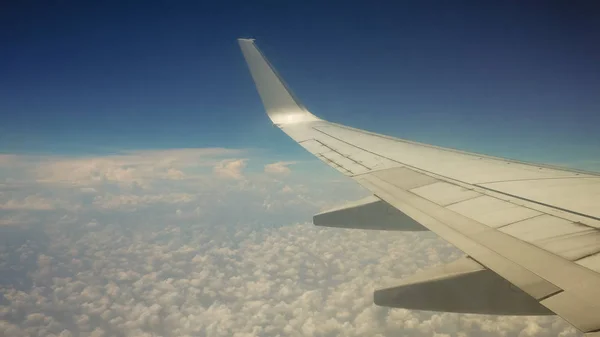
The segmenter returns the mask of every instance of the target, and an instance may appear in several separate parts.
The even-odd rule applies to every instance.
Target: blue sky
[[[219,3],[183,2],[63,1],[31,3],[16,1],[0,9],[0,336],[346,336],[580,336],[569,324],[556,317],[486,316],[387,309],[373,305],[373,290],[398,284],[399,280],[420,270],[457,259],[463,254],[431,233],[397,233],[320,228],[309,223],[314,214],[370,194],[312,156],[270,124],[235,39],[252,36],[308,108],[317,115],[336,122],[409,139],[496,155],[600,170],[599,102],[599,12],[592,4],[540,5],[505,1],[496,5],[454,1],[384,5],[319,2]]]
[[[573,4],[506,2],[485,5],[478,2],[347,4],[313,2],[223,3],[177,2],[84,2],[66,1],[58,3],[12,4],[2,10],[0,24],[0,75],[0,153],[85,154],[116,152],[124,150],[211,147],[250,148],[284,160],[310,157],[268,123],[235,40],[239,37],[253,37],[311,112],[330,120],[404,138],[502,156],[595,169],[600,152],[600,136],[596,129],[600,119],[600,46],[600,10],[593,2]]]

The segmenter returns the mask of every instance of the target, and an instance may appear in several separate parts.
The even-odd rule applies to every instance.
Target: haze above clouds
[[[243,149],[175,149],[155,151],[134,151],[94,157],[1,155],[0,163],[0,336],[395,336],[577,336],[577,331],[556,317],[500,317],[423,312],[377,307],[372,304],[372,291],[422,269],[459,258],[463,254],[430,233],[402,233],[318,228],[309,224],[311,215],[325,208],[364,196],[365,192],[350,181],[340,181],[336,172],[318,163],[272,162]]]

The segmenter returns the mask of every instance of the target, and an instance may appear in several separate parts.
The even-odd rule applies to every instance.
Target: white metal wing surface
[[[585,333],[600,333],[600,176],[596,174],[521,162],[460,151],[385,136],[325,121],[313,115],[299,102],[251,39],[238,39],[239,43],[263,103],[272,122],[307,150],[330,166],[353,179],[373,193],[372,197],[345,207],[316,215],[314,221],[316,225],[340,227],[400,230],[431,230],[466,253],[468,257],[445,266],[424,272],[404,281],[401,286],[375,291],[375,303],[387,306],[427,310],[499,314],[557,314]]]

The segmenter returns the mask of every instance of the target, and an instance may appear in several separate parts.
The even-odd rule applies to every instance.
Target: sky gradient
[[[504,2],[500,4],[483,4],[476,2],[341,5],[315,2],[273,3],[264,6],[227,2],[220,4],[145,2],[118,2],[84,3],[68,1],[30,6],[15,2],[0,13],[0,37],[2,44],[0,71],[0,151],[7,153],[97,153],[134,149],[222,146],[272,149],[275,153],[302,153],[270,127],[235,40],[239,37],[253,37],[307,107],[322,118],[404,138],[520,159],[580,165],[583,160],[600,155],[600,137],[596,129],[600,118],[600,46],[599,7],[591,2],[571,4]]]
[[[312,113],[332,121],[408,139],[513,158],[600,170],[599,102],[600,13],[593,2],[571,2],[568,6],[545,2],[504,1],[495,5],[456,1],[383,4],[316,2],[221,3],[185,2],[62,1],[14,2],[0,6],[0,317],[0,336],[30,337],[184,336],[245,337],[255,336],[576,337],[581,335],[560,318],[468,315],[383,308],[373,305],[373,290],[398,284],[403,277],[459,258],[464,254],[431,233],[381,232],[314,227],[310,222],[314,214],[369,195],[366,190],[310,155],[269,122],[235,39],[252,37]]]

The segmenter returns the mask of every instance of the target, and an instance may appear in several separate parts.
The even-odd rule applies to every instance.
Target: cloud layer
[[[331,180],[327,166],[310,178],[295,171],[268,172],[267,167],[289,169],[289,163],[261,163],[260,159],[238,150],[203,149],[134,153],[88,158],[36,158],[16,156],[0,158],[3,172],[18,170],[19,174],[4,177],[0,198],[2,210],[0,231],[0,336],[386,336],[577,336],[576,331],[560,319],[553,317],[502,317],[423,312],[377,307],[372,304],[372,291],[423,269],[459,258],[462,254],[430,233],[402,233],[318,228],[304,222],[319,210],[365,194],[354,183]],[[265,170],[251,170],[253,161]]]

